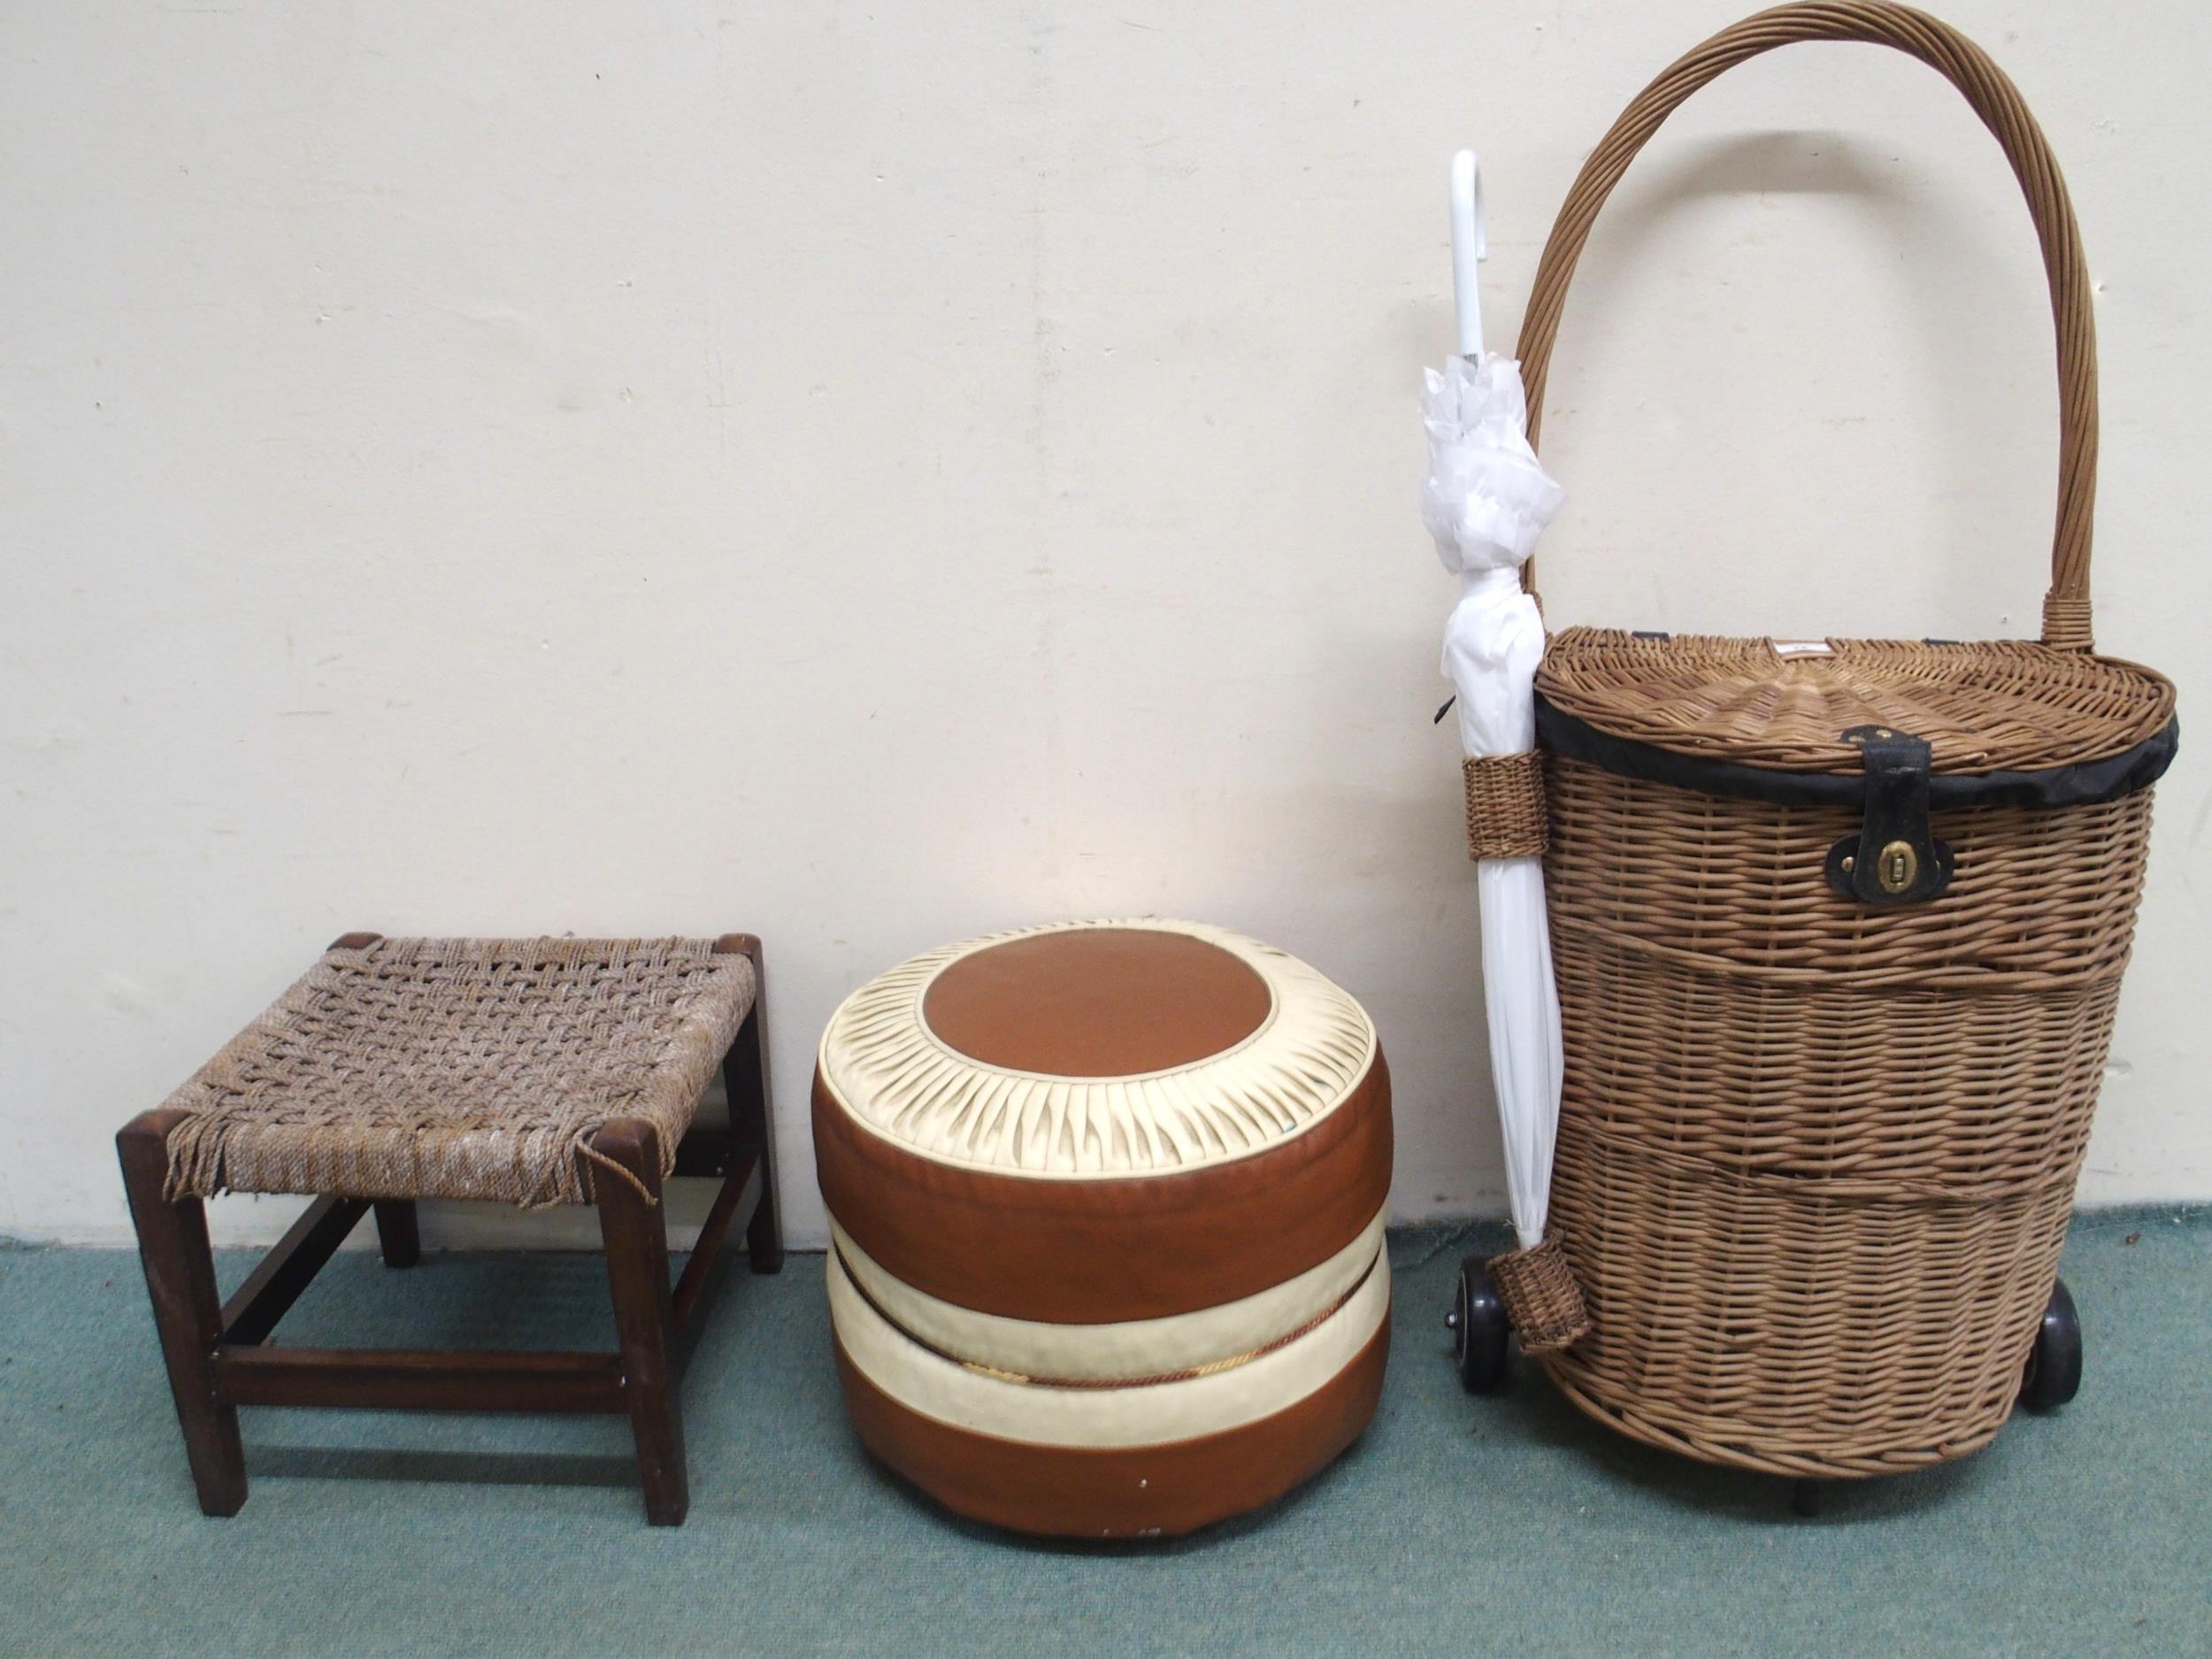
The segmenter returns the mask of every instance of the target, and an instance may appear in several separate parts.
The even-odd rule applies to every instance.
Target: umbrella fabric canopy
[[[1463,752],[1475,758],[1517,755],[1535,748],[1532,681],[1546,644],[1541,618],[1518,575],[1564,494],[1541,468],[1525,437],[1525,396],[1517,362],[1486,352],[1426,373],[1424,415],[1430,449],[1422,511],[1444,564],[1459,580],[1461,595],[1447,625],[1441,668],[1456,690],[1457,720]],[[1502,1133],[1513,1218],[1523,1254],[1543,1247],[1563,1071],[1560,1014],[1552,964],[1540,857],[1482,857],[1479,865],[1483,968],[1493,1074]],[[1527,1348],[1561,1346],[1586,1327],[1578,1300],[1571,1315],[1539,1318],[1520,1291],[1533,1277],[1509,1256],[1492,1263],[1502,1294]],[[1546,1263],[1541,1280],[1552,1291],[1572,1290],[1563,1263]]]

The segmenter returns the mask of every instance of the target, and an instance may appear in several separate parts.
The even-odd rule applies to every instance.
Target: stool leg
[[[181,1113],[148,1111],[118,1133],[118,1149],[153,1312],[200,1506],[208,1516],[234,1516],[245,1502],[248,1487],[235,1407],[219,1396],[212,1357],[221,1338],[220,1304],[203,1206],[196,1196],[169,1202],[163,1194],[167,1173],[166,1137]]]
[[[750,939],[747,954],[751,956],[756,974],[755,1002],[724,1061],[724,1077],[734,1145],[757,1147],[762,1178],[761,1196],[746,1231],[749,1269],[756,1274],[779,1273],[785,1260],[777,1193],[775,1146],[764,1013],[764,976],[759,942]]]
[[[594,1148],[634,1175],[645,1188],[643,1194],[612,1171],[595,1171],[593,1186],[601,1221],[618,1336],[648,1518],[655,1525],[680,1525],[688,1509],[687,1475],[680,1414],[672,1360],[674,1340],[673,1314],[657,1133],[648,1123],[626,1119],[610,1124],[595,1136]]]
[[[376,1201],[373,1209],[382,1258],[388,1268],[401,1269],[417,1265],[421,1258],[417,1205],[413,1200]]]

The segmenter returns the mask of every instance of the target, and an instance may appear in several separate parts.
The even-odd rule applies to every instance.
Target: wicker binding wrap
[[[1592,1325],[1580,1288],[1557,1236],[1547,1236],[1536,1246],[1516,1249],[1490,1258],[1486,1268],[1525,1352],[1538,1356],[1571,1347],[1588,1333]]]
[[[1547,873],[1567,1066],[1549,1221],[1586,1295],[1593,1329],[1544,1363],[1578,1407],[1634,1438],[1711,1461],[1799,1476],[1867,1476],[1929,1464],[1976,1449],[2006,1421],[2054,1279],[2104,1063],[2144,874],[2154,781],[2174,750],[2173,688],[2152,672],[2092,655],[2088,580],[2096,447],[2095,361],[2087,280],[2067,193],[2044,138],[2001,71],[1948,27],[1899,4],[1783,5],[1722,32],[1663,73],[1624,111],[1574,184],[1543,254],[1521,343],[1534,427],[1568,283],[1596,213],[1639,149],[1683,98],[1731,65],[1778,45],[1809,39],[1880,42],[1919,57],[1962,90],[2013,162],[2041,242],[2057,326],[2062,477],[2043,641],[1968,644],[1663,638],[1577,627],[1554,637],[1536,686],[1550,826]],[[1888,750],[1919,738],[1917,842],[1884,841],[1868,890],[1855,834],[1877,832],[1876,739]]]
[[[1470,857],[1476,859],[1542,856],[1548,845],[1548,829],[1543,787],[1540,750],[1494,757],[1470,757],[1462,761]]]

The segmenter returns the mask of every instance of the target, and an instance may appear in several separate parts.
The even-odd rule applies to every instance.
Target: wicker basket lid
[[[2024,641],[1962,643],[1832,640],[1812,641],[1644,634],[1576,626],[1554,636],[1536,680],[1537,693],[1551,709],[1596,732],[1674,755],[1794,772],[1859,773],[1862,751],[1844,735],[1855,728],[1888,727],[1922,738],[1932,746],[1931,769],[1936,775],[2034,772],[2110,759],[2159,739],[2175,721],[2175,688],[2162,675],[2124,661]]]

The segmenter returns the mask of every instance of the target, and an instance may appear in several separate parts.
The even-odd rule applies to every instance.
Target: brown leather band
[[[1158,929],[1084,927],[1034,934],[993,944],[957,958],[936,973],[923,999],[923,1017],[940,1041],[961,1054],[1002,1069],[1079,1078],[1126,1077],[1187,1066],[1234,1048],[1266,1022],[1273,995],[1259,972],[1231,952],[1202,938]]]
[[[1379,1046],[1369,1070],[1342,1102],[1311,1128],[1260,1154],[1178,1174],[1087,1179],[1016,1176],[923,1158],[858,1124],[817,1074],[812,1116],[818,1182],[830,1214],[881,1268],[918,1290],[959,1306],[1002,1317],[1064,1324],[1094,1324],[1174,1317],[1256,1294],[1325,1262],[1355,1240],[1388,1199],[1393,1149],[1388,1069]]]
[[[1348,1448],[1371,1420],[1380,1394],[1388,1354],[1389,1324],[1386,1319],[1348,1364],[1315,1393],[1270,1417],[1217,1433],[1152,1446],[1125,1448],[1051,1447],[1012,1441],[953,1425],[915,1412],[877,1387],[837,1346],[837,1362],[847,1405],[863,1443],[872,1455],[952,1509],[977,1520],[1039,1534],[1091,1538],[1178,1534],[1261,1507],[1311,1477]]]

